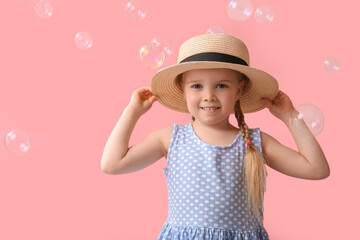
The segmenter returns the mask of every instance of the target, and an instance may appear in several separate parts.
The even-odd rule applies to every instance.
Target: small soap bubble
[[[144,20],[147,14],[147,10],[144,4],[139,0],[132,0],[125,5],[125,12],[129,15],[132,20]]]
[[[213,34],[220,33],[224,33],[224,30],[219,26],[216,25],[211,27],[207,30],[206,34]]]
[[[159,36],[154,38],[153,38],[151,42],[153,48],[158,48],[162,51],[168,56],[172,54],[172,44],[170,39],[165,36]]]
[[[329,57],[324,61],[323,66],[324,70],[329,73],[334,73],[338,71],[339,71],[340,67],[340,63],[339,63],[338,59],[331,57]]]
[[[312,104],[303,104],[296,107],[294,108],[296,109],[298,113],[294,114],[291,118],[290,124],[293,129],[298,132],[299,131],[302,136],[309,136],[308,132],[306,129],[300,130],[302,129],[299,124],[303,120],[306,124],[308,128],[311,132],[313,136],[315,136],[319,134],[323,129],[325,122],[325,118],[322,112],[319,108]]]
[[[42,19],[50,18],[52,16],[53,10],[52,6],[50,2],[45,0],[41,0],[35,4],[34,8],[35,12],[39,18],[44,18]]]
[[[269,24],[273,22],[274,17],[274,13],[272,9],[268,6],[262,5],[264,6],[260,6],[255,12],[255,18],[258,23],[263,24]]]
[[[86,32],[78,32],[75,38],[75,43],[78,48],[82,50],[84,50],[88,49],[92,47],[93,41],[91,35]]]
[[[253,6],[251,0],[231,0],[228,4],[227,11],[230,18],[236,21],[244,21],[248,19],[251,15],[253,10]]]
[[[156,48],[152,47],[152,44],[148,44],[143,46],[142,46],[139,51],[139,58],[142,63],[146,68],[150,69],[154,69],[160,67],[163,63],[165,58],[165,54],[164,53],[160,48]]]
[[[14,129],[6,135],[5,140],[5,146],[7,150],[18,155],[24,154],[25,153],[29,151],[30,147],[30,138],[27,133],[19,129]]]

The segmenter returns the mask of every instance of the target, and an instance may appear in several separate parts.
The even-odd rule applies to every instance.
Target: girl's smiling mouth
[[[200,107],[201,109],[209,111],[214,111],[220,109],[220,107]]]

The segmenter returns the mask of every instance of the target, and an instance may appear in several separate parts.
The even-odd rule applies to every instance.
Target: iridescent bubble
[[[76,35],[75,39],[75,43],[76,45],[79,49],[84,50],[88,49],[92,47],[93,41],[91,35],[86,32],[80,32]]]
[[[129,15],[132,20],[142,20],[146,17],[147,13],[147,10],[144,4],[139,0],[132,0],[125,5],[125,12]]]
[[[294,114],[291,118],[290,124],[294,131],[298,132],[303,136],[307,136],[311,137],[311,136],[308,131],[309,129],[313,136],[314,136],[318,135],[323,129],[325,122],[325,118],[322,112],[319,108],[314,105],[310,104],[303,104],[298,106],[294,109],[296,109],[298,113]],[[308,129],[303,128],[301,123],[303,120],[306,124]]]
[[[248,19],[251,15],[253,10],[253,6],[251,0],[231,0],[228,5],[227,11],[230,18],[236,21],[244,21]]]
[[[40,2],[36,3],[34,7],[35,12],[39,18],[48,18],[52,16],[52,12],[53,10],[52,6],[50,2],[45,0],[40,0]]]
[[[273,22],[274,17],[274,13],[272,9],[268,6],[262,5],[264,6],[260,6],[255,12],[255,18],[258,23],[265,24],[269,24]]]
[[[6,135],[5,140],[5,146],[7,150],[18,155],[24,154],[25,153],[29,151],[30,147],[30,138],[27,133],[19,129],[14,129]]]
[[[338,59],[331,57],[328,58],[324,61],[323,66],[324,70],[329,73],[334,73],[338,71],[339,71],[340,65],[339,61],[338,60]]]
[[[158,48],[162,51],[168,56],[172,54],[172,44],[170,40],[170,39],[165,36],[159,36],[152,39],[151,43],[153,48]]]
[[[164,53],[160,48],[156,48],[152,47],[152,44],[148,44],[141,47],[141,49],[139,51],[139,58],[142,63],[146,68],[150,69],[154,69],[160,67],[163,63],[165,58],[165,54]]]
[[[216,25],[211,27],[207,30],[206,34],[213,34],[220,33],[224,33],[224,30],[219,26]]]

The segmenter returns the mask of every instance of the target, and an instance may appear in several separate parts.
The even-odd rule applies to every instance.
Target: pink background
[[[151,77],[158,69],[146,70],[137,59],[138,50],[158,35],[166,35],[173,43],[174,53],[166,59],[162,67],[175,64],[180,44],[190,37],[204,33],[213,25],[220,25],[226,33],[239,37],[248,45],[252,66],[267,71],[278,79],[280,88],[290,96],[295,106],[305,103],[314,104],[322,110],[326,119],[324,130],[317,137],[326,155],[331,168],[331,176],[325,180],[313,181],[292,178],[268,168],[269,175],[265,203],[265,226],[271,238],[277,240],[332,239],[354,239],[358,237],[359,194],[358,175],[360,166],[355,135],[359,133],[357,106],[359,94],[359,59],[358,10],[353,1],[304,0],[295,2],[278,0],[269,1],[253,0],[254,10],[261,5],[269,5],[275,12],[274,22],[267,26],[256,22],[254,16],[244,22],[235,22],[228,17],[226,9],[229,1],[189,0],[176,1],[162,0],[144,0],[149,14],[143,21],[133,21],[124,13],[125,0],[94,1],[84,0],[52,0],[53,16],[48,19],[37,18],[32,6],[33,0],[0,0],[0,139],[0,239],[9,240],[31,239],[44,240],[84,239],[91,240],[155,240],[167,216],[167,193],[165,175],[161,169],[166,165],[165,158],[141,171],[131,174],[114,176],[103,173],[100,168],[101,155],[108,137],[136,88],[150,85]],[[175,122],[182,124],[190,121],[190,116],[166,109],[156,102],[152,109],[139,122],[130,143],[137,143],[153,130],[170,126]],[[266,110],[245,116],[249,127],[258,127],[292,148],[296,148],[287,127]],[[18,156],[8,151],[3,144],[6,134],[15,128],[19,128],[27,132],[31,138],[31,148],[28,153]],[[75,34],[84,30],[94,38],[93,48],[79,51],[74,42]],[[323,70],[322,64],[327,57],[336,57],[340,62],[340,71],[331,75]]]

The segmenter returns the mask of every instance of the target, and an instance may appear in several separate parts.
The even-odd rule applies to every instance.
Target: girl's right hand
[[[157,96],[153,95],[149,87],[145,87],[137,89],[133,92],[129,105],[130,107],[134,108],[141,114],[143,114],[147,112],[151,107],[153,103],[157,100]]]
[[[278,118],[284,122],[289,120],[292,113],[290,112],[294,111],[294,107],[292,102],[287,94],[286,94],[280,90],[278,90],[278,92],[274,99],[271,101],[270,99],[266,98],[262,98],[261,100],[273,115]]]

